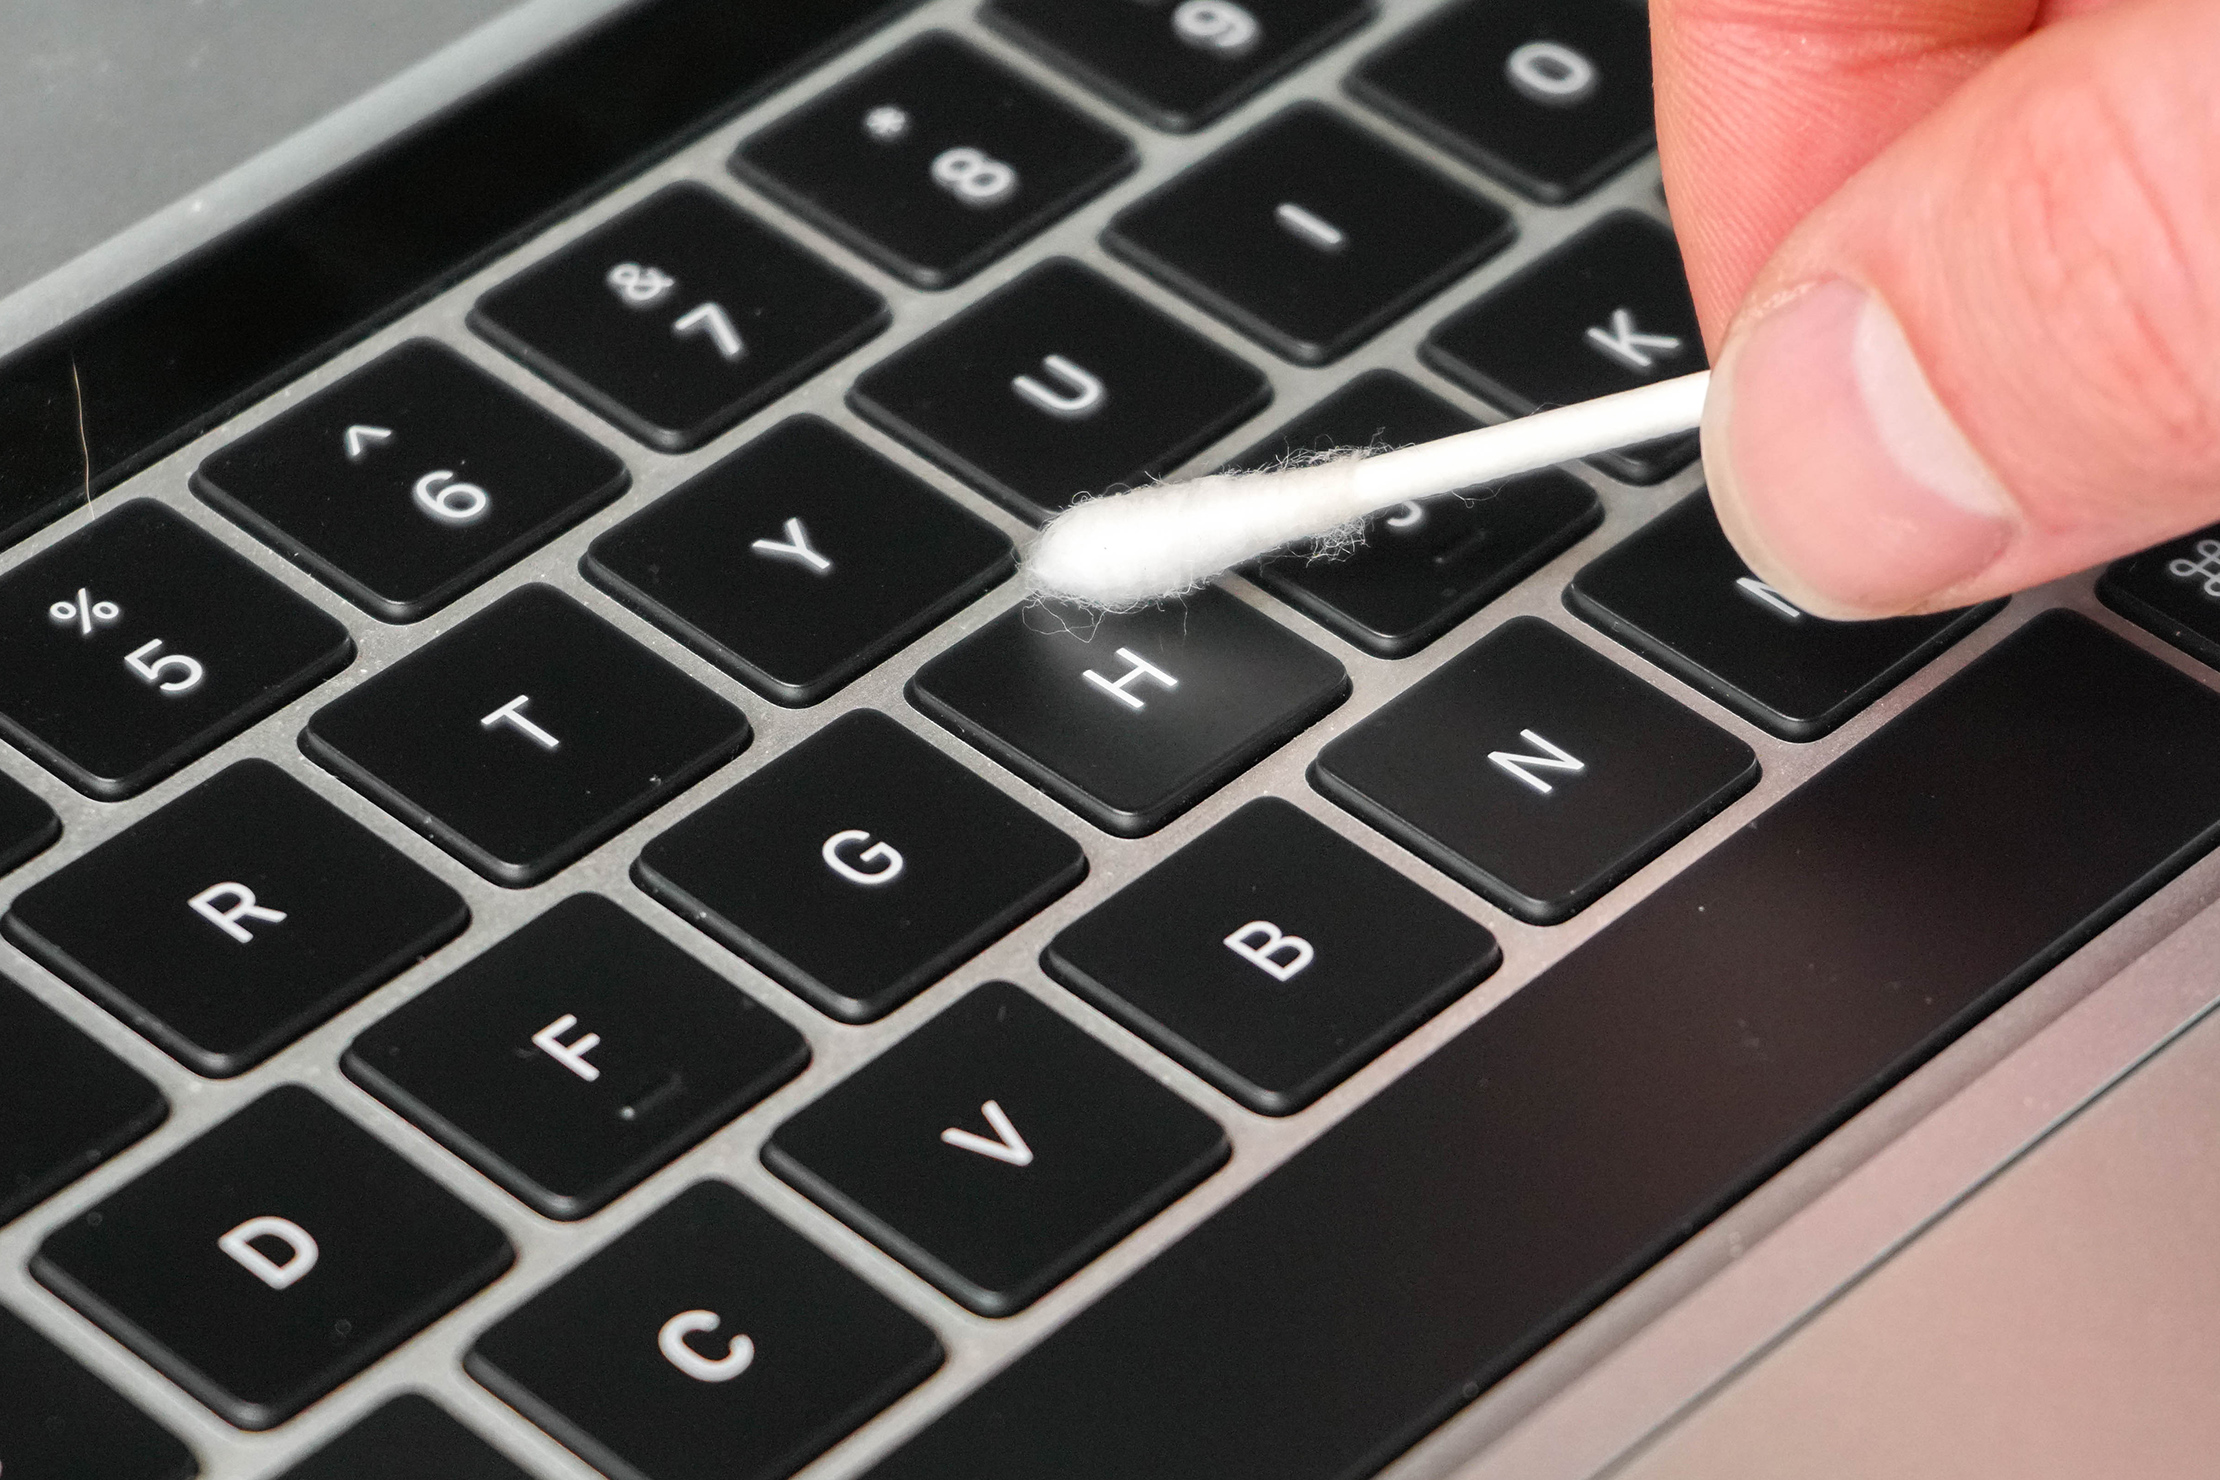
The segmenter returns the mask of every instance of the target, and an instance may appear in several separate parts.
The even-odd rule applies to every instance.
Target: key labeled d
[[[279,1216],[265,1215],[248,1219],[218,1238],[218,1248],[274,1291],[284,1291],[312,1271],[321,1253],[315,1239],[297,1223]],[[287,1256],[283,1261],[273,1260],[254,1245],[257,1239],[273,1240],[286,1246]]]
[[[722,1318],[714,1311],[696,1309],[673,1315],[658,1331],[658,1349],[668,1362],[689,1378],[706,1383],[721,1383],[738,1377],[752,1365],[756,1351],[752,1338],[738,1333],[728,1341],[726,1353],[718,1358],[706,1357],[685,1340],[689,1335],[717,1330]]]

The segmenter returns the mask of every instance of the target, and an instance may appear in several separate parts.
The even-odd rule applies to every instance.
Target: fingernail
[[[2017,518],[2005,492],[1936,397],[1895,318],[1880,299],[1846,280],[1830,279],[1789,298],[1736,330],[1721,357],[1705,419],[1703,446],[1712,496],[1724,529],[1759,575],[1804,609],[1829,618],[1877,617],[1933,608],[1995,561],[2010,542]]]

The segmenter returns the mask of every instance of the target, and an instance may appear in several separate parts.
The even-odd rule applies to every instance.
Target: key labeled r
[[[260,905],[253,890],[235,881],[225,881],[206,888],[189,899],[188,903],[191,908],[238,943],[249,944],[256,938],[244,922],[251,921],[274,925],[286,921],[287,913]]]
[[[705,1356],[685,1339],[696,1333],[715,1331],[721,1324],[721,1317],[714,1311],[696,1309],[673,1315],[658,1331],[658,1349],[668,1362],[689,1378],[706,1383],[722,1383],[738,1377],[751,1366],[755,1356],[755,1344],[745,1333],[730,1337],[725,1354],[715,1358]]]

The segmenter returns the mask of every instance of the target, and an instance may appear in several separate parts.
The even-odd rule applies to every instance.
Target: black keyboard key
[[[470,918],[462,897],[266,760],[238,762],[18,896],[0,924],[7,937],[202,1075],[225,1077],[242,1073],[459,934]]]
[[[275,1480],[532,1480],[525,1472],[422,1395],[410,1391],[390,1400],[279,1476]]]
[[[5,1224],[54,1191],[159,1125],[169,1113],[165,1097],[143,1076],[123,1063],[20,987],[0,977],[0,1224]],[[10,1462],[4,1437],[0,1437],[0,1467]]]
[[[668,452],[699,445],[882,330],[889,319],[882,299],[698,184],[677,184],[664,190],[481,298],[469,317],[473,328],[641,440]]]
[[[201,1471],[187,1448],[117,1393],[68,1358],[4,1307],[0,1307],[0,1452],[0,1473],[8,1480],[189,1480]]]
[[[0,576],[0,732],[78,789],[103,800],[133,796],[345,666],[355,649],[343,627],[167,508],[141,499],[127,504]]]
[[[1424,23],[1366,62],[1351,78],[1350,88],[1366,101],[1538,200],[1561,203],[1583,194],[1650,149],[1654,136],[1649,34],[1644,6],[1625,0],[1469,0]]]
[[[1368,0],[1122,0],[989,0],[980,13],[988,24],[1082,78],[1155,127],[1178,133],[1196,130],[1369,19],[1374,9]]]
[[[1384,657],[1413,653],[1524,578],[1601,523],[1602,507],[1592,488],[1555,469],[1402,506],[1366,520],[1359,549],[1324,560],[1304,550],[1263,561],[1253,574],[1274,592],[1355,644]],[[1366,373],[1232,462],[1232,468],[1274,467],[1290,457],[1351,447],[1394,448],[1472,430],[1478,421],[1390,370]]]
[[[2220,525],[2213,525],[2111,564],[2097,583],[2098,595],[2107,605],[2209,665],[2220,666]]]
[[[1508,215],[1318,105],[1300,105],[1286,111],[1116,216],[1104,235],[1104,244],[1294,362],[1320,364],[1337,359],[1505,245],[1514,233]]]
[[[1252,801],[1056,936],[1042,956],[1044,969],[1253,1110],[1278,1116],[1301,1109],[1496,968],[1502,954],[1489,932],[1281,799]]]
[[[1750,573],[1721,531],[1707,495],[1699,491],[1582,569],[1565,591],[1568,608],[1772,733],[1793,740],[1814,740],[1840,724],[2003,607],[2002,601],[1940,614],[1865,622],[1833,622],[1810,616]]]
[[[1088,865],[1074,841],[882,714],[860,710],[843,717],[705,806],[643,849],[634,874],[640,886],[833,1017],[852,1023],[881,1017],[1079,882]]]
[[[594,541],[580,565],[587,577],[768,697],[788,706],[815,703],[1007,575],[1015,564],[1009,541],[997,531],[817,417],[792,418]]]
[[[207,459],[193,477],[196,492],[372,613],[392,623],[418,620],[622,493],[629,476],[618,459],[433,341],[417,340],[401,346]]]
[[[765,1163],[975,1311],[999,1317],[1019,1310],[1224,1163],[1230,1151],[1221,1127],[1101,1043],[1007,982],[980,987],[779,1127],[763,1149]]]
[[[61,834],[61,824],[52,809],[33,793],[11,778],[0,774],[0,874],[13,869],[51,845]]]
[[[874,1480],[1018,1480],[1052,1473],[1062,1480],[1219,1480],[1228,1474],[1343,1480],[1375,1470],[2211,846],[2220,829],[2220,696],[2074,616],[2041,617],[1668,882],[1006,1369],[870,1474]]]
[[[801,1035],[609,900],[589,893],[568,898],[357,1037],[342,1060],[347,1073],[546,1216],[573,1220],[590,1214],[800,1072],[811,1056]]]
[[[496,882],[518,888],[547,877],[736,754],[749,742],[749,726],[739,710],[624,637],[552,587],[521,588],[315,713],[301,736],[301,748]]]
[[[745,143],[731,162],[738,173],[920,288],[944,288],[964,279],[1129,173],[1137,159],[1130,142],[945,34],[931,34],[858,74]]]
[[[486,1332],[464,1358],[470,1374],[607,1474],[649,1480],[782,1480],[938,1369],[944,1356],[932,1332],[728,1185],[712,1180],[691,1187]]]
[[[1176,605],[1108,616],[1049,603],[1014,608],[921,668],[907,690],[913,703],[1105,830],[1128,837],[1149,833],[1338,705],[1350,690],[1340,663],[1226,593],[1211,587]]]
[[[258,1431],[285,1421],[496,1278],[512,1263],[512,1249],[498,1229],[304,1087],[289,1084],[272,1090],[45,1239],[31,1265],[34,1276],[233,1424]]]
[[[1598,224],[1436,329],[1421,348],[1428,364],[1516,416],[1703,370],[1708,362],[1678,250],[1669,228],[1645,216],[1622,211]],[[1697,436],[1688,432],[1596,456],[1590,462],[1628,481],[1649,483],[1670,475],[1696,457]]]
[[[850,395],[855,408],[1030,520],[1043,521],[1083,493],[1142,483],[1169,471],[1270,402],[1270,385],[1256,370],[1072,261],[1057,259],[1036,268],[943,327],[858,378]]]
[[[1319,790],[1521,919],[1552,924],[1572,915],[1756,783],[1760,768],[1751,748],[1538,618],[1509,621],[1320,752],[1310,774]]]

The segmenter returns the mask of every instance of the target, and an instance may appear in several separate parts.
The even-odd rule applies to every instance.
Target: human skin
[[[1706,464],[1721,522],[1756,572],[1821,616],[1866,617],[1949,608],[2022,588],[2220,521],[2220,84],[2220,0],[1652,0],[1660,140],[1668,196],[1717,375],[1703,430]]]

